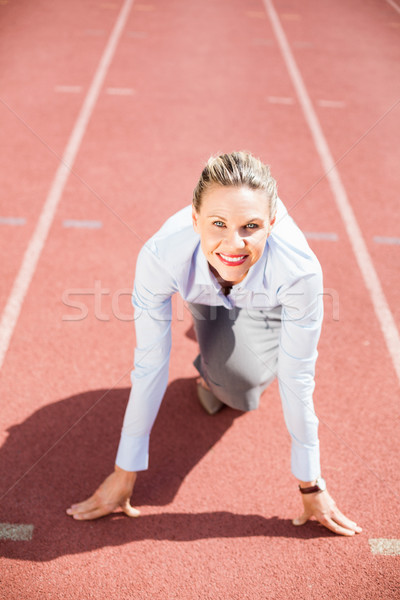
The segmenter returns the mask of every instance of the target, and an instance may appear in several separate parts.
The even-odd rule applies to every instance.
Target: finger
[[[330,530],[337,534],[347,536],[353,536],[355,535],[355,531],[351,529],[346,528],[340,525],[333,520],[331,518],[327,517],[320,518],[316,517],[318,521]]]
[[[137,509],[131,506],[130,502],[127,499],[121,506],[122,510],[127,516],[132,517],[137,517],[140,515],[140,511]]]
[[[98,503],[96,499],[93,496],[88,499],[79,503],[74,503],[76,504],[70,505],[72,506],[66,510],[67,514],[72,515],[73,515],[80,512],[89,512],[94,508],[96,507]]]
[[[343,514],[339,509],[336,509],[332,517],[335,522],[347,529],[353,530],[357,533],[361,533],[362,532],[362,528]]]
[[[94,512],[97,514],[97,511],[101,511],[101,516],[108,514],[115,508],[115,505],[109,505],[101,501],[98,496],[94,495],[83,502],[72,505],[68,510],[67,508],[67,514],[75,518],[79,518],[79,516],[85,515],[82,519],[86,519],[88,515]]]
[[[82,512],[73,514],[73,518],[76,520],[93,520],[107,515],[110,514],[110,510],[107,508],[101,507],[88,512]]]
[[[308,511],[304,511],[304,513],[300,516],[299,517],[292,520],[293,525],[298,526],[300,526],[306,523],[309,519],[311,515],[310,514]]]

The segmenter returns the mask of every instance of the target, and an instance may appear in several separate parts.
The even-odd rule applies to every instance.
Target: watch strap
[[[302,488],[299,484],[299,489],[302,494],[308,494],[315,493],[326,490],[326,484],[325,480],[321,477],[318,477],[314,486],[304,487]]]
[[[299,484],[299,489],[302,494],[308,494],[315,493],[322,490],[320,488],[316,483],[316,485],[304,488],[302,488]]]

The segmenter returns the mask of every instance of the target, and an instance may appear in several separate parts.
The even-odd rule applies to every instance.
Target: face
[[[263,254],[265,244],[273,223],[269,218],[268,200],[265,193],[260,190],[252,190],[247,187],[227,187],[215,185],[203,196],[200,211],[193,210],[193,225],[196,232],[200,235],[202,250],[215,276],[231,284],[237,284],[244,279],[251,266],[255,264]]]

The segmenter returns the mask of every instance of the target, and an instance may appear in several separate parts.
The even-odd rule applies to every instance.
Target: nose
[[[232,230],[229,234],[227,240],[231,250],[242,250],[245,246],[245,241],[238,230]]]

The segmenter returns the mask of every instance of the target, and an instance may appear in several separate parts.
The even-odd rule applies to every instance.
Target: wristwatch
[[[302,494],[309,494],[327,490],[326,489],[326,484],[325,480],[321,477],[316,478],[316,484],[312,486],[304,488],[302,488],[299,484],[299,489]]]

